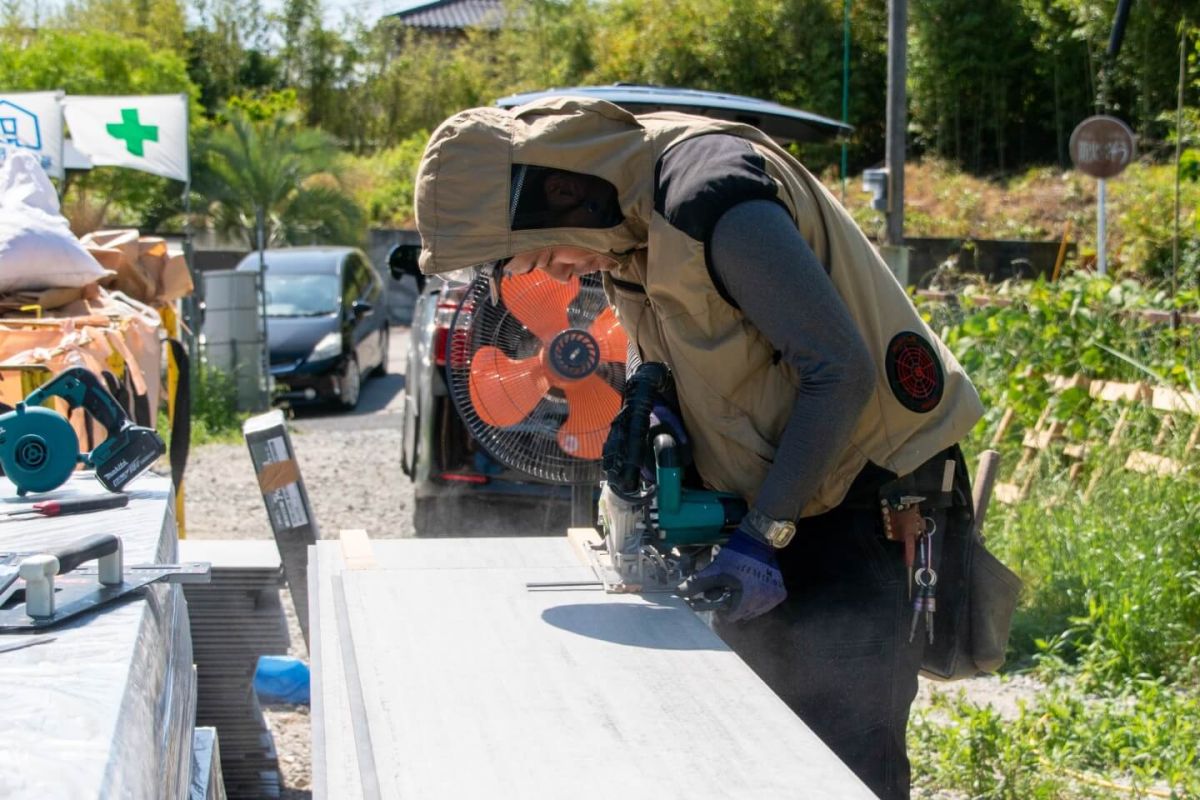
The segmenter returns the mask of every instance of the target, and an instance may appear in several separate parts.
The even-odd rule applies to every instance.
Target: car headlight
[[[334,331],[325,335],[314,347],[309,357],[310,361],[323,360],[341,355],[343,345],[342,336],[339,331]]]

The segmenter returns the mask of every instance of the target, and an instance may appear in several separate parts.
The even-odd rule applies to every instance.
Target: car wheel
[[[355,357],[351,355],[347,361],[342,375],[339,380],[340,386],[339,404],[344,409],[349,410],[356,407],[359,400],[361,388],[361,373]]]
[[[380,363],[369,373],[374,377],[381,377],[386,376],[388,369],[390,330],[387,326],[382,329],[380,349],[381,357]]]

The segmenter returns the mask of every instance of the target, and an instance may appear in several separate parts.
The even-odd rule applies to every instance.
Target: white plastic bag
[[[86,286],[110,274],[85,249],[71,231],[66,219],[60,215],[58,199],[49,179],[32,153],[18,150],[10,153],[0,168],[0,294],[18,291]]]

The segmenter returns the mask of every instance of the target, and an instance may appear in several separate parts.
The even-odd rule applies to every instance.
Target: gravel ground
[[[395,426],[356,430],[304,426],[303,422],[291,425],[291,438],[306,489],[323,537],[335,537],[339,529],[363,528],[376,538],[394,538],[413,535],[411,482],[398,469],[401,433],[395,413],[375,418],[395,422]],[[272,533],[246,445],[209,445],[194,450],[189,461],[185,487],[187,536],[201,538],[272,538]]]

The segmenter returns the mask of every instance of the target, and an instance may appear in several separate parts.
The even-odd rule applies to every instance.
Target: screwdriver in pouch
[[[15,517],[21,515],[43,516],[48,517],[69,515],[123,507],[129,504],[129,495],[121,493],[108,494],[71,499],[42,501],[18,510],[0,512],[0,517]]]

